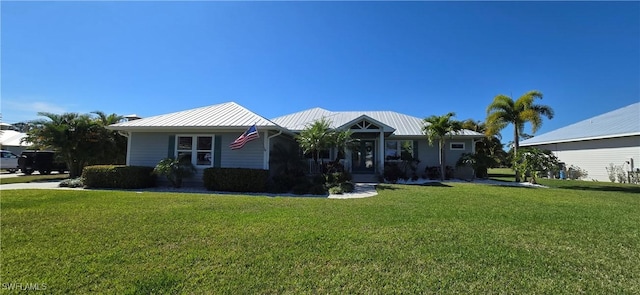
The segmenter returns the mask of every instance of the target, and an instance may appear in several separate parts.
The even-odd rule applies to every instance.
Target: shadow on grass
[[[573,180],[545,179],[540,179],[539,182],[544,185],[552,188],[559,189],[579,190],[588,191],[614,192],[631,193],[637,194],[640,193],[640,185],[630,184],[625,184],[593,181]]]
[[[380,191],[387,190],[399,190],[400,188],[385,184],[379,184],[375,186],[376,190]]]
[[[628,193],[640,193],[640,186],[636,187],[626,187],[604,186],[588,186],[574,185],[571,185],[567,186],[561,186],[556,188],[563,189],[580,190],[603,191],[619,192]]]
[[[439,182],[428,182],[420,185],[422,186],[426,186],[441,187],[452,187],[452,186]]]

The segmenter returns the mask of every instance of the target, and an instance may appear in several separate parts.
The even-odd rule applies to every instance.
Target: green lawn
[[[3,292],[13,283],[46,285],[46,293],[109,293],[116,294],[183,293],[187,294],[220,293],[243,294],[268,293],[361,293],[448,293],[639,294],[640,287],[640,195],[622,190],[514,188],[464,183],[447,183],[439,185],[419,186],[382,185],[378,196],[363,199],[337,200],[322,198],[254,197],[222,195],[103,191],[30,190],[1,191],[1,279]]]

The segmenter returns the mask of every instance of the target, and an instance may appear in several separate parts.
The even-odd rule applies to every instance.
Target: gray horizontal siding
[[[428,139],[419,139],[417,153],[420,160],[417,170],[419,176],[425,171],[426,167],[433,166],[439,166],[439,149],[438,142],[434,141],[433,145],[429,145]],[[446,165],[450,166],[455,168],[457,161],[463,153],[473,153],[473,139],[446,139],[445,144],[445,149]],[[465,144],[465,150],[450,150],[449,145],[451,141],[456,142],[461,142]],[[466,178],[471,176],[468,170],[458,176]],[[405,140],[400,138],[387,139],[390,140]]]
[[[222,142],[221,159],[221,167],[232,168],[242,168],[263,169],[263,162],[265,150],[264,145],[265,138],[263,133],[260,134],[260,138],[247,142],[242,149],[232,150],[228,146],[240,135],[236,133],[228,133],[226,134],[220,134]]]
[[[170,133],[132,133],[129,138],[130,144],[129,165],[136,166],[149,166],[154,167],[159,161],[168,156],[168,144]]]
[[[625,162],[630,158],[634,159],[635,168],[640,168],[640,136],[629,137],[562,143],[542,145],[536,147],[553,151],[560,161],[565,163],[567,167],[572,165],[580,167],[588,172],[587,180],[610,181],[606,169],[612,163],[617,166],[623,166],[624,170],[629,170],[629,165]]]
[[[186,134],[147,132],[135,132],[130,135],[129,165],[140,166],[149,166],[153,167],[162,159],[170,156],[169,137],[177,135],[184,135]],[[197,135],[221,135],[221,167],[230,168],[246,168],[263,169],[263,164],[264,151],[263,142],[265,138],[263,133],[259,139],[248,142],[242,149],[232,150],[228,147],[241,133],[233,133],[201,134]],[[197,167],[197,173],[185,182],[196,182],[201,181],[204,167]],[[172,151],[176,147],[171,147]]]

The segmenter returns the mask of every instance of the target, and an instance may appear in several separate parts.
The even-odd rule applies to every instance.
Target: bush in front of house
[[[267,183],[270,171],[261,169],[237,168],[205,168],[203,174],[204,185],[207,190],[237,192],[267,192]]]
[[[306,181],[305,182],[301,182],[293,186],[293,187],[291,190],[293,194],[300,195],[308,194],[310,189],[312,185],[310,182]]]
[[[325,195],[327,192],[327,190],[324,185],[320,184],[314,184],[316,185],[312,185],[309,189],[309,194],[316,195]]]
[[[152,174],[154,167],[136,166],[112,165],[94,165],[83,168],[82,177],[85,187],[94,188],[114,188],[129,189],[153,187],[156,185],[156,177]]]
[[[383,176],[385,180],[392,183],[396,183],[400,178],[405,178],[404,172],[402,170],[399,166],[398,163],[390,162],[386,162],[385,165],[384,169]]]
[[[329,191],[329,193],[334,195],[339,194],[343,194],[344,192],[341,186],[333,186],[335,187],[330,187],[328,191]]]
[[[79,188],[84,187],[83,179],[80,177],[76,178],[70,179],[66,179],[60,182],[59,187]]]
[[[354,191],[355,189],[355,184],[350,181],[347,181],[340,183],[340,187],[342,191],[346,193],[350,193]]]

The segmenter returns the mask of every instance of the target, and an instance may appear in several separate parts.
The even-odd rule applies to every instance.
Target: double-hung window
[[[204,167],[209,167],[213,166],[213,143],[214,137],[211,135],[177,135],[176,152],[176,156],[179,158],[187,157],[194,165]]]

